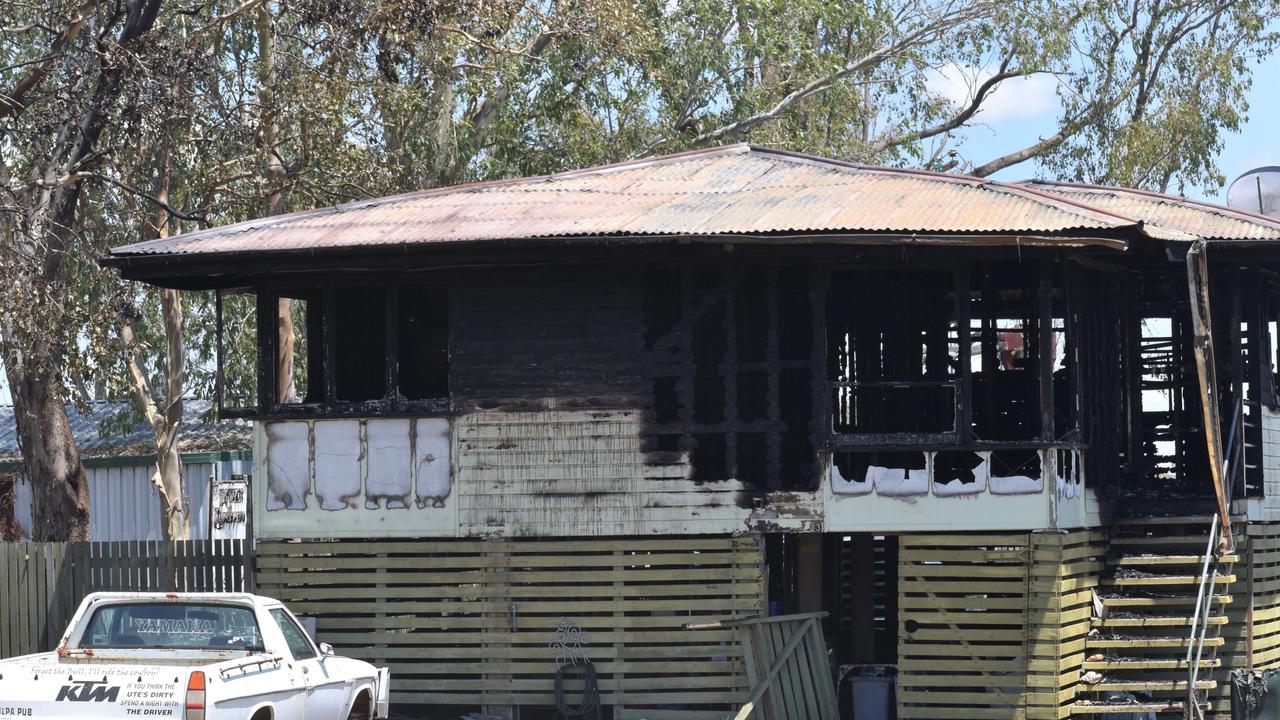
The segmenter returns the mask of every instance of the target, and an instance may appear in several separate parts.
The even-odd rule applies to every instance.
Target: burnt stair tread
[[[1081,690],[1087,692],[1115,692],[1138,691],[1146,692],[1157,691],[1185,691],[1188,687],[1188,681],[1183,679],[1175,680],[1131,680],[1116,678],[1106,678],[1102,681],[1094,684],[1081,686]],[[1211,690],[1216,688],[1218,684],[1216,680],[1198,680],[1195,685],[1197,690]]]
[[[1102,596],[1101,599],[1104,605],[1115,608],[1124,607],[1163,607],[1184,605],[1189,606],[1194,606],[1196,599],[1194,595],[1160,596],[1124,595],[1122,596]],[[1228,605],[1234,600],[1231,595],[1214,594],[1212,603],[1220,605]]]
[[[1172,525],[1207,525],[1214,520],[1211,515],[1180,515],[1162,516],[1154,515],[1148,516],[1119,517],[1114,519],[1114,524],[1119,527]],[[1245,515],[1234,515],[1229,519],[1233,524],[1245,522]]]
[[[1086,660],[1081,667],[1087,671],[1092,670],[1102,672],[1106,672],[1173,669],[1178,670],[1187,670],[1191,665],[1184,659],[1173,659],[1133,657],[1129,658],[1110,658],[1102,660],[1090,661]],[[1222,666],[1222,660],[1217,658],[1200,660],[1199,667],[1204,668],[1218,668]]]
[[[1103,580],[1103,585],[1113,587],[1175,585],[1200,585],[1200,575],[1171,575],[1149,574],[1136,574],[1131,576],[1124,576],[1108,578]],[[1236,582],[1235,574],[1224,574],[1217,577],[1215,581],[1217,585],[1224,585]]]
[[[1146,712],[1159,714],[1172,713],[1183,713],[1186,704],[1181,701],[1122,702],[1100,701],[1077,700],[1072,707],[1072,715],[1084,715],[1130,713],[1139,713]],[[1208,709],[1208,703],[1200,703],[1202,708]]]
[[[1185,649],[1189,638],[1183,637],[1139,637],[1113,638],[1101,637],[1099,638],[1087,638],[1085,648],[1162,648],[1175,647]],[[1207,637],[1204,642],[1204,647],[1222,647],[1225,643],[1225,639],[1221,637]]]
[[[1095,621],[1096,626],[1103,627],[1189,627],[1193,622],[1192,617],[1180,616],[1166,616],[1145,615],[1137,616],[1106,617]],[[1224,615],[1219,616],[1212,616],[1204,619],[1204,624],[1211,626],[1227,625],[1229,619]]]
[[[1107,562],[1112,565],[1127,566],[1175,565],[1202,565],[1205,559],[1205,555],[1181,554],[1160,554],[1126,553],[1119,555],[1108,557]],[[1239,556],[1232,554],[1227,554],[1218,559],[1220,564],[1239,562]]]

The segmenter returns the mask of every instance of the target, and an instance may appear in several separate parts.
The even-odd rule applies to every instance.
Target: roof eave
[[[1073,249],[1095,247],[1124,252],[1130,245],[1129,236],[1141,235],[1140,229],[1136,227],[1057,233],[970,233],[874,232],[743,234],[656,234],[589,236],[552,236],[529,238],[466,240],[419,244],[415,243],[221,252],[112,254],[100,259],[102,265],[119,270],[125,278],[141,280],[154,277],[153,273],[136,273],[131,271],[164,268],[174,271],[210,263],[223,263],[251,260],[262,262],[308,258],[332,258],[415,254],[419,256],[497,246],[510,247],[516,244],[529,247],[606,247],[674,245],[764,245],[787,246],[825,245],[878,246],[889,245],[986,248],[1017,246]],[[169,277],[184,277],[180,272]]]

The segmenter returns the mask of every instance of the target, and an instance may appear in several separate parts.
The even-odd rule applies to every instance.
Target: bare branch
[[[62,54],[66,47],[79,35],[97,4],[97,0],[85,0],[74,12],[67,25],[51,46],[50,50],[37,67],[21,80],[11,89],[5,92],[0,92],[0,119],[13,116],[24,108],[26,96],[30,91],[41,84],[51,71],[54,63]]]
[[[717,141],[728,136],[739,135],[781,116],[802,101],[825,92],[842,80],[873,68],[892,57],[907,50],[934,40],[958,25],[982,15],[998,5],[992,0],[985,0],[953,7],[931,19],[913,31],[882,45],[871,53],[849,61],[837,71],[811,81],[790,93],[766,110],[702,133],[692,139],[690,144],[701,145]],[[644,155],[666,142],[668,138],[659,137],[646,145],[637,155]]]
[[[902,133],[890,133],[873,143],[868,152],[872,155],[877,155],[892,147],[929,138],[955,130],[965,124],[978,112],[990,93],[1002,82],[1011,78],[1028,76],[1035,73],[1028,71],[1007,69],[1013,57],[1008,56],[1002,61],[999,71],[980,85],[976,90],[969,104],[947,119],[932,126],[914,131]]]
[[[521,57],[539,62],[546,62],[541,56],[541,48],[535,49],[542,35],[552,35],[559,34],[559,31],[548,31],[541,34],[524,49],[507,48],[495,45],[478,38],[459,28],[448,26],[438,26],[435,30],[461,36],[469,43],[496,54]]]
[[[244,3],[197,28],[193,32],[193,36],[199,35],[213,28],[218,27],[261,4],[265,0],[247,0]]]
[[[116,186],[132,194],[143,198],[161,208],[170,215],[176,219],[199,223],[202,228],[210,225],[207,215],[176,209],[167,202],[158,197],[111,176],[95,172],[87,172],[80,174],[85,178],[98,179]]]
[[[504,85],[499,87],[483,101],[471,118],[471,125],[473,132],[478,139],[483,139],[492,123],[497,113],[509,96],[510,89]],[[538,58],[547,48],[556,35],[561,34],[557,31],[545,31],[536,36],[526,49],[518,54],[527,57]]]

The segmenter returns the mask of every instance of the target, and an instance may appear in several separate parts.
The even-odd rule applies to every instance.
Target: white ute
[[[248,594],[210,593],[94,593],[85,598],[55,652],[0,660],[0,720],[15,718],[167,718],[180,720],[372,720],[387,717],[389,672],[355,659],[335,656],[327,643],[314,644],[293,615],[279,601]]]

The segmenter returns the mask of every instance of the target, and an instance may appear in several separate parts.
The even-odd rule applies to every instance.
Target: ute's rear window
[[[138,648],[263,650],[262,640],[253,611],[248,607],[203,603],[129,603],[104,606],[94,611],[80,646],[92,648]]]

